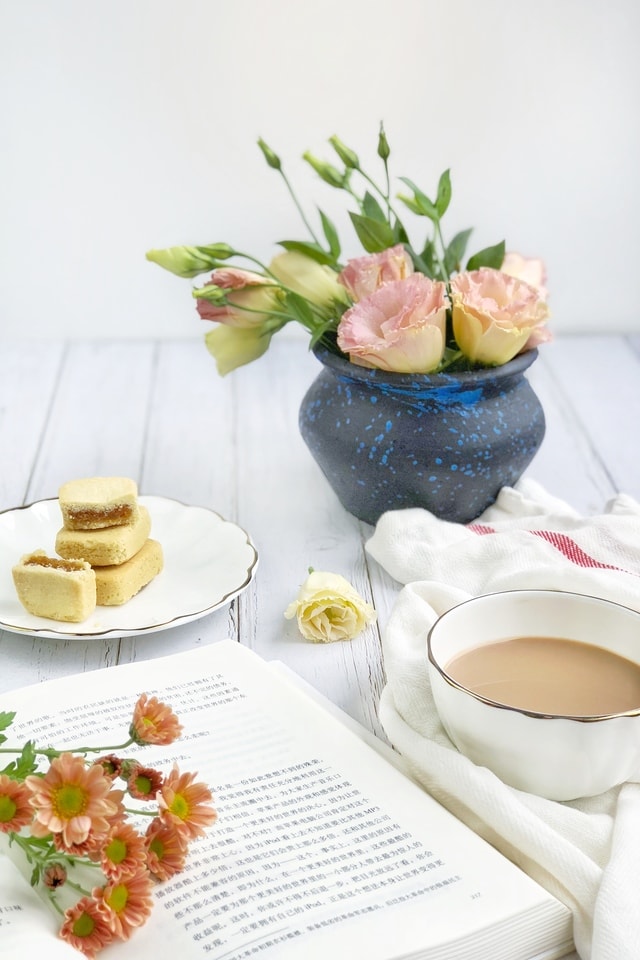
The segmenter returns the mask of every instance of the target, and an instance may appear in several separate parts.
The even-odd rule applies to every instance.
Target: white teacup
[[[568,800],[599,794],[627,780],[640,778],[640,695],[630,690],[625,704],[616,692],[633,680],[640,684],[640,612],[602,599],[560,591],[524,590],[491,594],[474,598],[445,612],[430,629],[427,643],[429,671],[433,695],[443,726],[457,748],[478,765],[487,767],[510,786],[556,800]],[[524,637],[543,638],[538,649],[545,651],[549,680],[538,686],[540,704],[536,703],[536,688],[517,692],[518,697],[534,697],[526,705],[503,702],[494,689],[487,695],[487,687],[454,678],[462,669],[462,662],[451,664],[452,659],[476,647],[475,677],[492,643]],[[605,665],[621,666],[624,684],[609,683],[609,705],[603,713],[596,696],[592,705],[564,708],[561,693],[578,693],[576,668],[567,669],[565,681],[556,683],[560,704],[551,711],[541,697],[561,675],[559,655],[570,648],[583,655],[584,676],[579,682],[579,693],[588,695],[591,682],[593,695],[605,693]],[[533,665],[521,670],[526,661],[523,651],[513,642],[508,652],[510,663],[526,675],[517,682],[526,682],[527,673],[533,676]],[[503,700],[515,699],[516,693],[512,689]],[[624,665],[611,653],[627,659]],[[593,656],[601,663],[589,663]],[[501,656],[508,656],[503,646]]]

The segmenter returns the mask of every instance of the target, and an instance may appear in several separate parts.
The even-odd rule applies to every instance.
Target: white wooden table
[[[304,341],[284,334],[261,360],[222,379],[200,339],[185,341],[0,342],[0,510],[55,496],[61,483],[76,476],[125,475],[137,479],[140,491],[211,508],[249,531],[261,557],[256,579],[237,600],[203,619],[157,633],[130,638],[94,639],[40,639],[0,631],[0,690],[7,690],[48,678],[161,655],[232,636],[268,659],[279,659],[368,728],[381,735],[375,709],[384,680],[379,631],[383,628],[398,588],[363,551],[372,529],[344,511],[301,439],[296,424],[300,399],[320,368]],[[584,513],[599,512],[612,494],[620,490],[640,498],[640,335],[566,337],[544,346],[528,375],[545,408],[547,437],[527,473]],[[377,608],[379,621],[353,642],[323,645],[305,642],[283,612],[311,567],[342,573]]]

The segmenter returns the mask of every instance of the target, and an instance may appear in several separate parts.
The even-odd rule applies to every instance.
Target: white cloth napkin
[[[629,783],[594,798],[562,803],[544,799],[507,786],[487,769],[479,767],[456,751],[439,722],[429,684],[425,651],[426,633],[439,614],[471,596],[500,590],[525,588],[558,589],[600,596],[640,610],[640,504],[625,494],[610,500],[601,515],[584,517],[531,480],[522,480],[514,488],[503,488],[495,504],[469,526],[442,521],[423,509],[394,510],[380,517],[366,550],[390,575],[403,584],[382,634],[386,683],[380,702],[380,720],[390,741],[405,758],[414,776],[443,804],[570,907],[573,913],[576,947],[582,960],[640,960],[640,783]]]

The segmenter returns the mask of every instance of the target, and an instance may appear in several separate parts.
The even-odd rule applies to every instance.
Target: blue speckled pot
[[[466,523],[474,519],[494,501],[501,487],[515,484],[537,451],[545,433],[545,417],[540,402],[523,373],[537,357],[537,349],[523,353],[503,366],[470,372],[415,375],[391,373],[360,367],[321,345],[313,351],[324,367],[302,400],[299,417],[301,435],[344,507],[358,518],[374,525],[385,510],[421,506],[444,520]]]

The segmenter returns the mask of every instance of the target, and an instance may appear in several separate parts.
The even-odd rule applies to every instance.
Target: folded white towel
[[[610,501],[601,515],[584,517],[531,480],[523,480],[514,488],[503,488],[495,504],[474,522],[465,526],[440,520],[421,508],[395,511],[382,515],[367,545],[368,552],[390,575],[403,584],[382,635],[387,682],[380,701],[380,720],[390,741],[406,759],[417,779],[444,805],[502,851],[573,910],[576,947],[582,960],[639,960],[640,956],[640,785],[632,782],[595,797],[561,804],[508,787],[487,769],[476,766],[453,747],[440,723],[431,694],[426,663],[426,633],[437,617],[450,607],[475,595],[507,589],[559,589],[600,596],[640,610],[640,503],[623,494]]]

